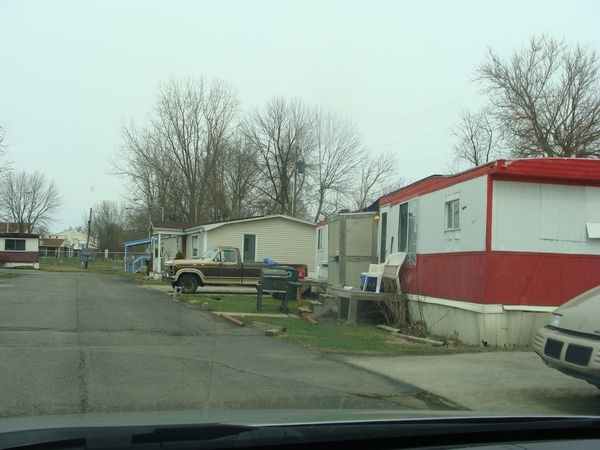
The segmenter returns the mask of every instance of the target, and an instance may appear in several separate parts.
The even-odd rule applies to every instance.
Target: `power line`
[[[391,146],[400,144],[416,140],[430,136],[436,134],[446,131],[452,130],[456,126],[450,126],[452,127],[448,127],[441,129],[440,129],[424,134],[405,139],[395,142],[384,145],[379,148],[385,148]]]
[[[458,102],[463,100],[481,94],[478,92],[474,92],[465,96],[459,97],[442,104],[438,105],[432,107],[401,118],[396,120],[367,130],[362,133],[368,133],[382,129],[396,124],[404,121],[409,120],[427,113],[440,109]]]

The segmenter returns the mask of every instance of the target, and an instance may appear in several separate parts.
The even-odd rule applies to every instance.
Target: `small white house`
[[[244,262],[260,262],[266,257],[283,264],[288,263],[307,264],[309,277],[314,275],[316,266],[315,255],[315,225],[310,222],[283,215],[268,215],[221,222],[197,225],[183,228],[154,226],[152,233],[153,237],[153,272],[160,277],[163,262],[176,256],[177,252],[181,252],[186,259],[199,258],[210,246],[230,246],[239,248]]]
[[[89,240],[88,246],[95,251],[98,250],[98,245],[95,239],[90,236],[89,239],[87,233],[74,228],[71,228],[52,235],[56,238],[61,238],[65,240],[65,245],[70,250],[68,256],[75,256],[81,249],[85,248]]]

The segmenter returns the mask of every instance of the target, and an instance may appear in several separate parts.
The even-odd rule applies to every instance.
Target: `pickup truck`
[[[165,265],[167,279],[173,287],[181,286],[181,292],[186,294],[195,292],[198,286],[211,285],[257,285],[260,279],[261,269],[268,267],[277,267],[277,264],[273,264],[250,262],[242,262],[239,249],[234,247],[211,247],[197,259],[186,259],[167,261]],[[298,269],[299,279],[303,279],[307,273],[307,266],[303,264],[280,264]]]

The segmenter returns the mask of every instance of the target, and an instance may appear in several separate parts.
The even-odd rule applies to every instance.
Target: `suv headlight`
[[[548,326],[557,328],[559,327],[562,316],[563,315],[559,314],[553,313],[552,317],[549,320],[547,324]]]

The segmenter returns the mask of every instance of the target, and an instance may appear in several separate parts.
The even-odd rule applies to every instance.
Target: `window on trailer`
[[[6,239],[5,242],[5,250],[8,251],[25,251],[26,246],[25,245],[25,239]]]
[[[416,261],[418,230],[418,204],[417,200],[411,200],[411,201],[401,204],[399,210],[398,251],[407,253],[406,263],[415,265]]]
[[[454,199],[446,202],[446,230],[455,230],[460,228],[460,199]]]

